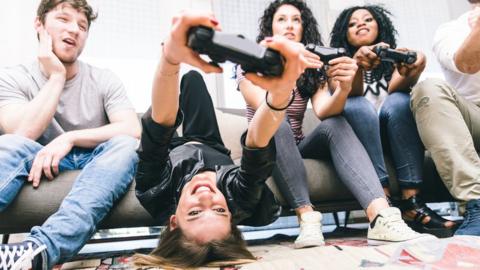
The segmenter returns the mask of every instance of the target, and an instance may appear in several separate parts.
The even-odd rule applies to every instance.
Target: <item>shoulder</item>
[[[0,86],[9,86],[22,85],[29,81],[33,80],[35,76],[35,72],[32,70],[33,68],[26,65],[17,65],[13,66],[0,68]]]
[[[468,20],[469,12],[466,12],[456,19],[442,24],[438,27],[435,33],[434,42],[444,38],[452,38],[452,35],[455,36],[468,34],[470,31],[468,24]]]

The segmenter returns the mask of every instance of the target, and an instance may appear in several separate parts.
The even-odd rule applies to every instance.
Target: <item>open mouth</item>
[[[289,39],[294,39],[295,38],[295,34],[291,33],[286,33],[283,35]]]
[[[199,183],[194,187],[192,191],[192,195],[198,192],[214,192],[213,189],[209,183],[208,183],[202,182],[204,183]]]
[[[66,38],[62,40],[64,41],[63,42],[72,47],[75,47],[76,45],[76,43],[74,39],[70,38]]]
[[[363,28],[359,29],[356,33],[357,35],[361,34],[365,34],[369,32],[369,29],[367,28]]]

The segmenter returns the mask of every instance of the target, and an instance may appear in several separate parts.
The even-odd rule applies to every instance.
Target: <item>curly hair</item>
[[[392,15],[390,11],[379,5],[367,5],[363,6],[356,6],[348,8],[342,11],[335,22],[334,26],[331,33],[331,38],[330,47],[338,47],[345,48],[349,56],[353,56],[359,48],[354,47],[348,42],[347,35],[349,27],[350,18],[354,12],[360,9],[364,9],[370,12],[377,23],[378,27],[378,35],[373,44],[376,44],[380,42],[384,42],[390,45],[390,48],[396,48],[397,45],[396,40],[398,33],[393,24],[390,18]],[[372,71],[372,76],[377,82],[383,76],[387,77],[388,82],[394,70],[394,64],[387,62],[382,62],[379,66]]]
[[[292,5],[300,11],[302,22],[303,31],[301,43],[305,45],[312,43],[319,45],[323,45],[321,35],[318,28],[318,24],[311,10],[303,0],[275,0],[268,5],[259,21],[259,33],[256,40],[260,42],[266,37],[274,35],[272,27],[274,15],[282,5]],[[297,86],[302,97],[307,98],[311,97],[316,92],[319,87],[325,83],[325,70],[307,69],[301,77],[297,81]]]

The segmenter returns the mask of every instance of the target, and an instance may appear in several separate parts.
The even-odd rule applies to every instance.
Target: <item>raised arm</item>
[[[455,54],[454,59],[455,64],[459,71],[469,74],[474,74],[480,71],[480,19],[479,21],[480,13],[480,7],[476,7],[475,9],[470,12],[468,20],[471,31],[460,47]]]
[[[163,45],[163,52],[155,73],[152,92],[152,117],[155,122],[167,126],[172,126],[174,125],[179,106],[179,102],[178,98],[179,92],[179,71],[181,63],[185,63],[199,68],[208,73],[213,72],[221,72],[220,68],[209,64],[199,57],[199,55],[187,46],[187,33],[190,27],[201,25],[220,30],[219,24],[212,13],[196,13],[185,11],[174,18],[170,33]]]
[[[306,50],[302,44],[291,41],[282,36],[274,36],[264,40],[262,44],[267,46],[280,52],[285,59],[285,68],[283,74],[279,77],[264,77],[249,73],[245,75],[247,79],[262,89],[268,90],[268,95],[264,95],[264,102],[259,101],[261,95],[257,94],[251,101],[257,104],[257,109],[248,129],[246,140],[246,146],[252,148],[262,148],[268,145],[268,144],[282,122],[285,111],[286,107],[292,98],[292,91],[296,86],[296,81],[306,68],[319,68],[323,66],[318,56]],[[257,87],[251,91],[259,91]]]

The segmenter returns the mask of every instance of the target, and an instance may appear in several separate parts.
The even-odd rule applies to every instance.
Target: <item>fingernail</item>
[[[215,26],[217,26],[219,23],[217,20],[212,18],[211,20],[210,18],[210,22]]]
[[[266,42],[270,42],[273,41],[273,37],[266,37],[265,40]]]

